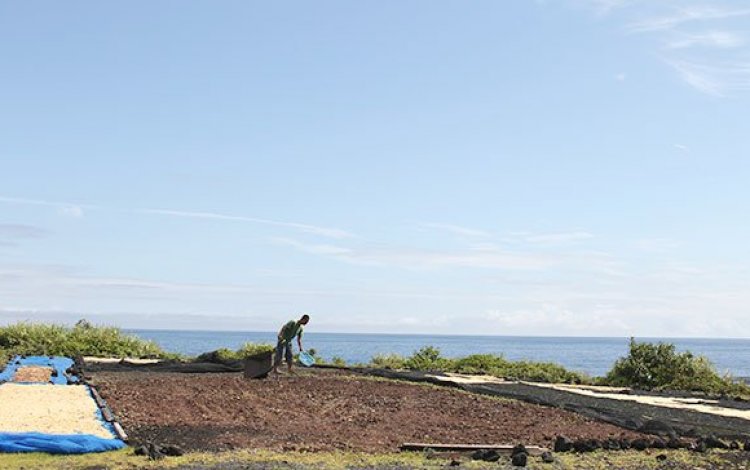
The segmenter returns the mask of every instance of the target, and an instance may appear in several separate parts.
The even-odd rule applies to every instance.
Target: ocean
[[[512,360],[527,360],[555,362],[567,368],[594,376],[605,375],[617,359],[627,353],[629,338],[473,336],[441,335],[362,334],[306,332],[303,339],[304,348],[315,348],[318,355],[328,360],[338,355],[349,363],[367,363],[373,355],[393,353],[408,355],[421,347],[429,345],[438,347],[444,357],[456,357],[479,353],[501,354]],[[128,332],[156,342],[167,351],[189,355],[193,355],[222,348],[237,349],[245,342],[275,343],[275,333],[269,332],[170,331],[166,330],[128,330]],[[680,351],[688,350],[695,354],[705,355],[714,363],[720,373],[729,373],[738,378],[750,378],[750,339],[720,339],[638,338],[639,341],[662,341],[674,343]]]

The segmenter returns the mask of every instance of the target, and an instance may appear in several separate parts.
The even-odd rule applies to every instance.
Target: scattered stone
[[[726,443],[720,440],[712,435],[710,435],[700,439],[705,443],[707,448],[723,449],[727,449],[730,447]]]
[[[140,446],[136,447],[134,451],[134,454],[140,456],[144,456],[148,455],[148,448],[145,444]]]
[[[744,446],[744,450],[748,452],[750,452],[750,440],[746,441],[745,440]]]
[[[452,459],[449,465],[449,466],[453,467],[462,465],[461,464],[461,462],[459,460],[453,459]]]
[[[738,450],[741,448],[740,443],[736,441],[732,441],[729,445],[729,448],[732,450]]]
[[[166,445],[160,447],[160,452],[167,456],[174,457],[178,457],[184,455],[184,450],[179,447],[175,445]]]
[[[667,456],[666,454],[660,454],[656,456],[656,460],[659,461],[666,461],[668,457]]]
[[[704,440],[699,440],[691,446],[690,449],[691,450],[695,452],[701,453],[705,453],[706,452],[708,448]]]
[[[150,460],[161,460],[161,459],[165,458],[165,456],[154,443],[149,443],[148,448],[148,456]]]
[[[672,449],[683,449],[687,447],[687,445],[682,441],[678,439],[670,439],[667,443],[667,448]]]
[[[619,441],[620,448],[623,450],[627,450],[631,448],[632,447],[631,442],[629,439],[625,438],[621,438]]]
[[[567,452],[573,450],[573,441],[564,436],[557,436],[554,445],[554,452]]]
[[[555,462],[555,458],[553,454],[552,453],[547,451],[547,452],[542,453],[541,458],[544,463],[553,463]]]
[[[639,438],[632,441],[632,448],[633,448],[639,451],[643,451],[647,449],[649,447],[650,443],[647,439],[641,438]]]
[[[665,436],[671,438],[677,438],[677,434],[672,426],[665,422],[658,420],[649,420],[642,425],[638,430],[639,431],[647,434],[651,434],[661,436]]]
[[[528,451],[527,450],[523,444],[518,444],[512,449],[511,456],[514,456],[518,454],[524,453],[528,455]]]
[[[591,452],[601,448],[601,445],[599,441],[595,439],[590,439],[586,440],[582,439],[578,439],[573,443],[573,447],[575,451],[580,453]]]
[[[523,452],[517,454],[512,457],[511,462],[513,466],[520,467],[524,467],[527,465],[528,455],[527,453]]]
[[[498,462],[501,456],[496,450],[479,449],[472,454],[472,460],[479,460],[487,462]]]
[[[621,446],[618,440],[611,438],[610,438],[605,441],[604,442],[602,446],[604,450],[620,450]]]
[[[667,448],[667,443],[662,439],[658,437],[654,439],[653,439],[650,447],[656,449],[663,449]]]

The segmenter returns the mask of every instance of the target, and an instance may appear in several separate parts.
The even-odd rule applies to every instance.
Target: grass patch
[[[124,334],[119,328],[100,326],[94,326],[85,321],[80,321],[73,327],[51,324],[35,324],[23,322],[0,327],[0,352],[4,351],[10,354],[33,355],[57,355],[73,357],[79,355],[106,357],[134,357],[138,358],[151,357],[164,357],[168,356],[156,343],[144,340],[135,336]]]
[[[167,469],[188,466],[195,468],[209,468],[223,464],[231,464],[240,468],[296,468],[347,469],[364,468],[373,469],[418,468],[430,469],[443,468],[450,461],[441,458],[428,459],[425,454],[416,452],[371,454],[355,452],[277,452],[266,450],[243,450],[215,453],[189,453],[184,456],[153,462],[144,457],[134,456],[132,448],[119,451],[75,456],[55,456],[44,454],[0,454],[0,467],[4,470],[37,469],[61,469],[80,470],[98,468],[117,470],[140,468]],[[725,456],[730,455],[719,451],[705,454],[697,454],[684,451],[663,451],[648,453],[631,451],[623,452],[604,452],[600,451],[588,454],[557,454],[558,463],[551,465],[542,463],[540,459],[535,457],[529,458],[528,469],[610,469],[614,468],[628,470],[658,468],[687,469],[700,468],[736,468]],[[462,468],[479,469],[490,469],[505,468],[495,463],[475,462],[463,457]],[[658,454],[666,454],[669,467],[655,459]]]

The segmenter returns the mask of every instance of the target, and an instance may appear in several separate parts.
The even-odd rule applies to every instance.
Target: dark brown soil
[[[601,438],[624,435],[633,438],[636,434],[611,425],[592,421],[567,411],[514,401],[500,400],[444,388],[391,381],[359,378],[327,373],[249,381],[236,374],[182,374],[121,372],[95,374],[94,381],[134,442],[153,441],[162,444],[175,444],[191,450],[214,450],[251,447],[279,450],[320,450],[395,451],[404,442],[525,444],[530,445],[551,445],[557,434],[564,434],[571,438]]]

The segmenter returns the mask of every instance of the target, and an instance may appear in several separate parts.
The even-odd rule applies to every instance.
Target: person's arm
[[[298,342],[298,345],[300,352],[304,351],[301,340],[302,334],[298,334],[297,338]]]
[[[282,340],[282,335],[284,330],[284,326],[282,326],[277,335],[278,342]]]

